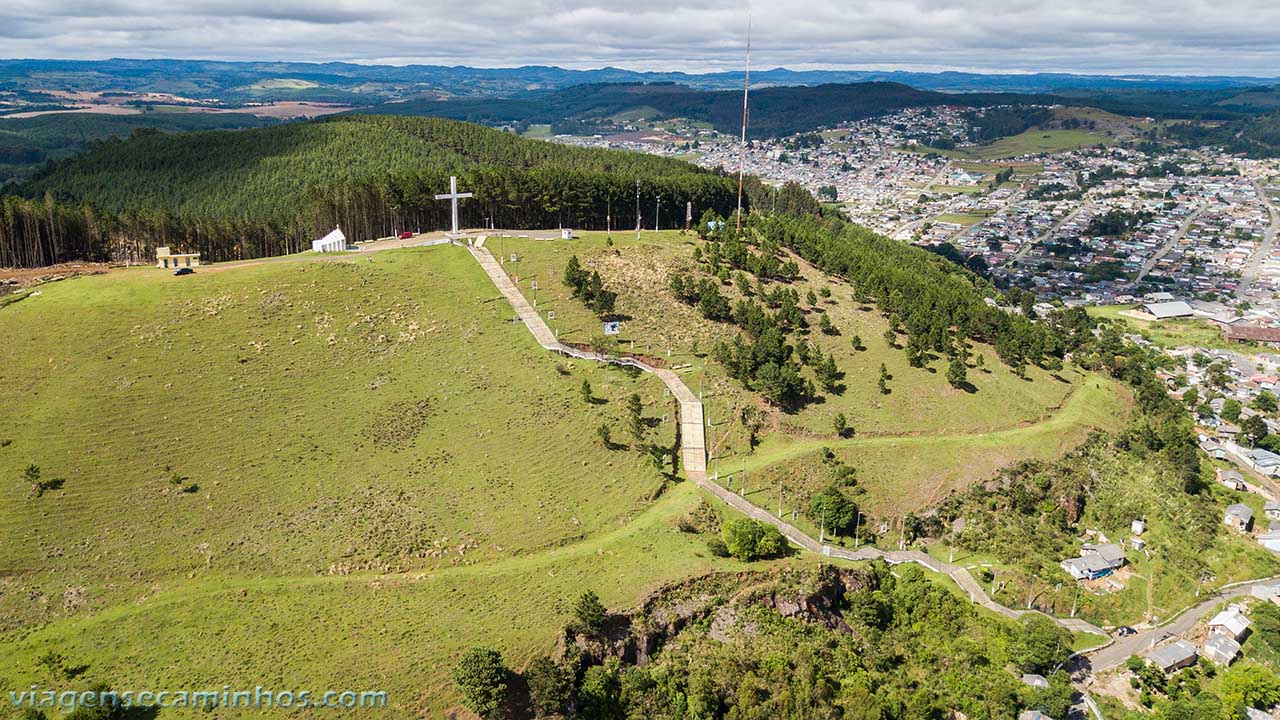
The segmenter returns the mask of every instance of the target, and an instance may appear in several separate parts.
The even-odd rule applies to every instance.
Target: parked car
[[[195,273],[195,269],[188,267],[180,268],[173,273],[176,276],[181,276],[193,274]]]
[[[1117,631],[1117,635],[1121,637],[1129,636],[1137,634],[1137,632],[1134,628],[1127,626],[1120,626]]]
[[[413,237],[414,233],[410,231],[406,231],[399,234],[399,239],[409,239]]]

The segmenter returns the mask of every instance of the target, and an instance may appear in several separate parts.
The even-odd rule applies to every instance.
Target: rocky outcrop
[[[816,622],[831,630],[851,632],[840,613],[846,606],[846,593],[875,588],[875,575],[866,571],[823,565],[816,570],[784,570],[705,575],[662,588],[649,596],[637,608],[610,616],[601,637],[587,637],[565,627],[558,642],[557,657],[562,660],[573,656],[587,665],[600,664],[611,658],[633,665],[644,665],[669,642],[693,624],[711,617],[713,638],[728,639],[742,610],[754,606],[770,607],[784,617]]]

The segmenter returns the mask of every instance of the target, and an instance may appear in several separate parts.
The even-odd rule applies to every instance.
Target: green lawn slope
[[[639,392],[652,423],[646,439],[669,447],[674,441],[673,406],[657,379],[556,359],[539,348],[522,325],[508,323],[509,309],[464,249],[449,246],[333,262],[279,262],[177,278],[156,269],[136,269],[49,285],[30,298],[0,310],[6,361],[0,371],[0,442],[0,564],[6,576],[0,595],[0,628],[13,628],[143,598],[200,576],[342,575],[349,572],[423,570],[488,562],[577,541],[622,525],[656,495],[664,482],[643,453],[603,448],[594,436],[600,423],[612,423],[622,437],[625,397]],[[31,463],[62,486],[33,498],[22,471]],[[584,403],[579,390],[584,379],[592,385],[595,404]]]

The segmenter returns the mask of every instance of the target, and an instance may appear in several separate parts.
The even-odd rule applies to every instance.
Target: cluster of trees
[[[1047,108],[1034,107],[1003,106],[967,111],[962,115],[968,128],[967,137],[970,142],[981,144],[987,144],[1003,137],[1019,134],[1048,120],[1051,114]]]
[[[614,309],[617,293],[604,288],[601,277],[597,271],[587,272],[581,265],[575,254],[569,260],[566,266],[563,283],[571,289],[572,296],[580,300],[590,309],[598,315],[602,317],[612,314]]]
[[[639,192],[643,221],[653,217],[656,202],[660,222],[672,227],[683,219],[685,203],[727,214],[737,205],[736,180],[677,160],[636,153],[563,146],[526,139],[484,127],[438,119],[410,117],[341,116],[316,121],[242,130],[169,134],[151,131],[97,144],[85,154],[50,165],[17,190],[25,198],[4,199],[0,227],[0,264],[41,264],[76,257],[146,257],[157,244],[198,251],[213,261],[289,253],[305,249],[318,234],[339,226],[352,240],[367,240],[408,230],[427,231],[450,227],[450,205],[434,199],[453,175],[476,196],[460,205],[461,221],[465,226],[605,228],[609,215],[616,220],[634,209]]]
[[[1133,655],[1127,662],[1127,668],[1132,672],[1131,685],[1138,690],[1140,704],[1153,710],[1157,720],[1244,720],[1248,717],[1246,708],[1265,710],[1280,702],[1280,677],[1264,666],[1240,663],[1221,671],[1223,677],[1216,679],[1220,671],[1211,661],[1201,658],[1198,664],[1167,677],[1160,669]],[[1216,692],[1203,688],[1206,682],[1214,682]]]
[[[881,720],[942,720],[958,710],[968,717],[1008,717],[1028,708],[1063,718],[1071,707],[1072,689],[1065,673],[1055,672],[1070,651],[1069,637],[1049,622],[1014,623],[981,616],[968,604],[909,564],[895,571],[877,562],[864,574],[865,587],[840,594],[834,605],[841,628],[803,618],[785,618],[771,607],[746,601],[737,605],[735,616],[752,628],[748,641],[727,643],[713,638],[699,625],[684,631],[639,666],[578,651],[576,644],[560,658],[536,657],[520,677],[504,667],[498,654],[480,649],[465,656],[454,678],[465,703],[484,718],[503,717],[504,707],[490,699],[514,695],[513,689],[523,684],[537,716],[600,719],[775,718],[785,720],[877,718]],[[826,565],[813,573],[772,580],[779,592],[794,592],[796,587],[843,586],[834,569]],[[1050,677],[1048,689],[1030,689],[1008,670],[1009,665]],[[768,597],[771,589],[757,576],[723,587],[723,597],[738,597],[741,583],[751,582],[757,596]],[[575,618],[573,632],[580,633],[581,620]]]
[[[1085,235],[1094,236],[1120,236],[1131,232],[1154,217],[1150,211],[1140,211],[1136,212],[1119,209],[1112,209],[1105,213],[1093,217],[1084,232]]]
[[[1048,326],[1002,310],[984,300],[1000,297],[995,288],[971,272],[929,252],[886,238],[832,216],[819,220],[779,215],[752,215],[750,227],[766,241],[790,249],[825,272],[846,278],[864,298],[874,298],[881,311],[888,315],[892,326],[907,334],[909,353],[923,359],[928,351],[951,355],[969,338],[994,345],[1000,358],[1020,373],[1029,364],[1057,366],[1065,350],[1060,337]]]
[[[776,527],[770,524],[747,518],[741,518],[724,523],[720,538],[712,540],[709,544],[712,553],[724,557],[733,557],[743,561],[750,561],[775,558],[785,555],[789,549],[786,539]]]

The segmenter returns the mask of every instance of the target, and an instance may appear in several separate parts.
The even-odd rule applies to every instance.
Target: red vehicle
[[[398,238],[403,240],[404,239],[409,239],[413,237],[414,233],[410,231],[406,231],[399,234]]]

